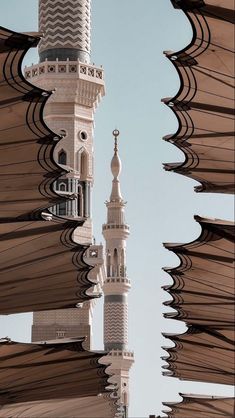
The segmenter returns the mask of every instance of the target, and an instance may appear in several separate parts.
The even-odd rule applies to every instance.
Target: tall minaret
[[[91,244],[93,240],[91,210],[93,178],[93,146],[94,114],[96,107],[104,93],[104,75],[102,69],[90,64],[91,16],[91,0],[39,0],[39,31],[44,35],[39,46],[40,63],[25,69],[25,75],[28,80],[46,90],[54,91],[45,108],[44,118],[49,127],[64,138],[57,145],[54,156],[60,165],[65,167],[70,171],[67,175],[57,181],[55,188],[62,195],[70,197],[67,201],[51,209],[54,214],[72,219],[85,219],[84,227],[78,229],[75,238],[80,243]],[[47,312],[34,313],[32,336],[33,341],[38,341],[82,335],[87,335],[87,345],[89,349],[92,317],[92,303],[86,302],[81,309],[58,310]],[[97,266],[102,263],[102,250],[98,247],[88,253],[88,262]]]
[[[134,361],[134,354],[128,350],[128,292],[131,286],[130,281],[127,276],[126,261],[126,241],[129,235],[129,227],[125,222],[125,216],[124,211],[126,202],[123,200],[120,188],[119,175],[121,171],[121,161],[118,154],[118,141],[119,131],[114,129],[113,133],[115,140],[114,155],[111,162],[111,169],[113,177],[110,200],[106,202],[107,210],[107,223],[103,225],[103,233],[106,243],[106,268],[107,278],[105,279],[103,288],[104,294],[104,347],[109,353],[107,361],[111,363],[111,370],[115,375],[113,379],[118,388],[120,399],[120,404],[124,418],[128,417],[129,395],[129,371]]]

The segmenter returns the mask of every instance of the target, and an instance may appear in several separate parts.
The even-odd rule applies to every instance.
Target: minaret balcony
[[[47,60],[43,62],[29,67],[25,67],[25,79],[31,79],[36,78],[47,75],[48,76],[56,76],[60,77],[64,75],[72,76],[76,75],[77,78],[93,82],[104,85],[104,72],[103,68],[88,64],[85,64],[78,61],[69,61],[71,60],[63,61],[58,60],[54,61],[47,61]]]
[[[124,224],[103,224],[102,228],[103,230],[103,231],[111,229],[120,229],[129,231],[130,229],[130,227],[128,225]]]
[[[131,287],[131,283],[130,279],[126,278],[116,277],[106,277],[103,284],[103,291],[105,295],[119,294],[123,294],[128,292],[129,291]]]
[[[102,229],[103,234],[106,240],[118,238],[116,239],[127,239],[130,233],[130,229],[128,225],[124,224],[113,224],[109,223],[111,224],[103,224]]]
[[[135,361],[134,358],[134,352],[128,350],[124,350],[112,349],[106,356],[101,359],[105,363],[103,364],[107,364],[111,363],[110,370],[111,368],[110,372],[113,369],[126,370],[130,370],[130,369]],[[111,379],[115,379],[114,375]]]
[[[134,358],[134,353],[135,352],[131,351],[123,350],[125,351],[119,350],[114,349],[110,351],[108,355],[116,357],[121,356],[125,358]]]
[[[75,102],[80,105],[95,108],[98,104],[100,100],[105,94],[105,90],[104,73],[103,69],[89,64],[82,63],[78,61],[61,61],[57,60],[55,61],[46,61],[29,67],[25,67],[25,78],[35,85],[43,86],[48,90],[53,90],[56,84],[60,86],[55,92],[51,99],[52,101],[61,101],[65,103]]]

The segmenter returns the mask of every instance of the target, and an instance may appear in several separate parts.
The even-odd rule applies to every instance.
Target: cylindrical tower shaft
[[[53,61],[57,60],[63,61],[68,59],[74,61],[78,59],[82,62],[88,63],[90,59],[91,25],[91,0],[39,0],[39,30],[45,35],[39,45],[40,59],[40,63],[46,60]]]

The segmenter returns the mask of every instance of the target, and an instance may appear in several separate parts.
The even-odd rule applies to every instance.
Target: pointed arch
[[[80,179],[83,180],[87,180],[87,179],[89,172],[89,155],[87,151],[83,146],[78,152],[78,170],[80,173]]]
[[[126,275],[126,270],[125,263],[126,265],[125,254],[125,250],[123,247],[121,250],[121,262],[120,273],[121,277],[125,277]]]
[[[59,184],[58,188],[59,190],[60,191],[66,191],[66,183],[62,182],[60,183]]]
[[[107,277],[110,277],[111,275],[111,255],[109,250],[108,249],[106,256],[107,273]]]
[[[67,154],[65,150],[63,149],[61,149],[58,153],[58,163],[63,165],[67,165]]]
[[[115,248],[113,254],[113,276],[116,277],[118,276],[118,253],[117,248]]]
[[[78,188],[77,193],[78,191],[77,206],[77,210],[78,216],[83,217],[84,215],[84,197],[83,188],[81,184],[78,184]]]

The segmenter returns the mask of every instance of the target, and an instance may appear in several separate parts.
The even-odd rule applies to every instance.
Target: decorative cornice
[[[103,69],[87,64],[82,64],[78,61],[44,61],[46,62],[34,65],[25,68],[25,78],[35,84],[38,82],[46,84],[49,90],[59,83],[60,87],[57,91],[55,96],[52,96],[51,100],[57,100],[58,95],[62,93],[64,102],[71,102],[71,98],[76,103],[85,106],[92,107],[96,107],[100,100],[105,95],[104,74]]]

